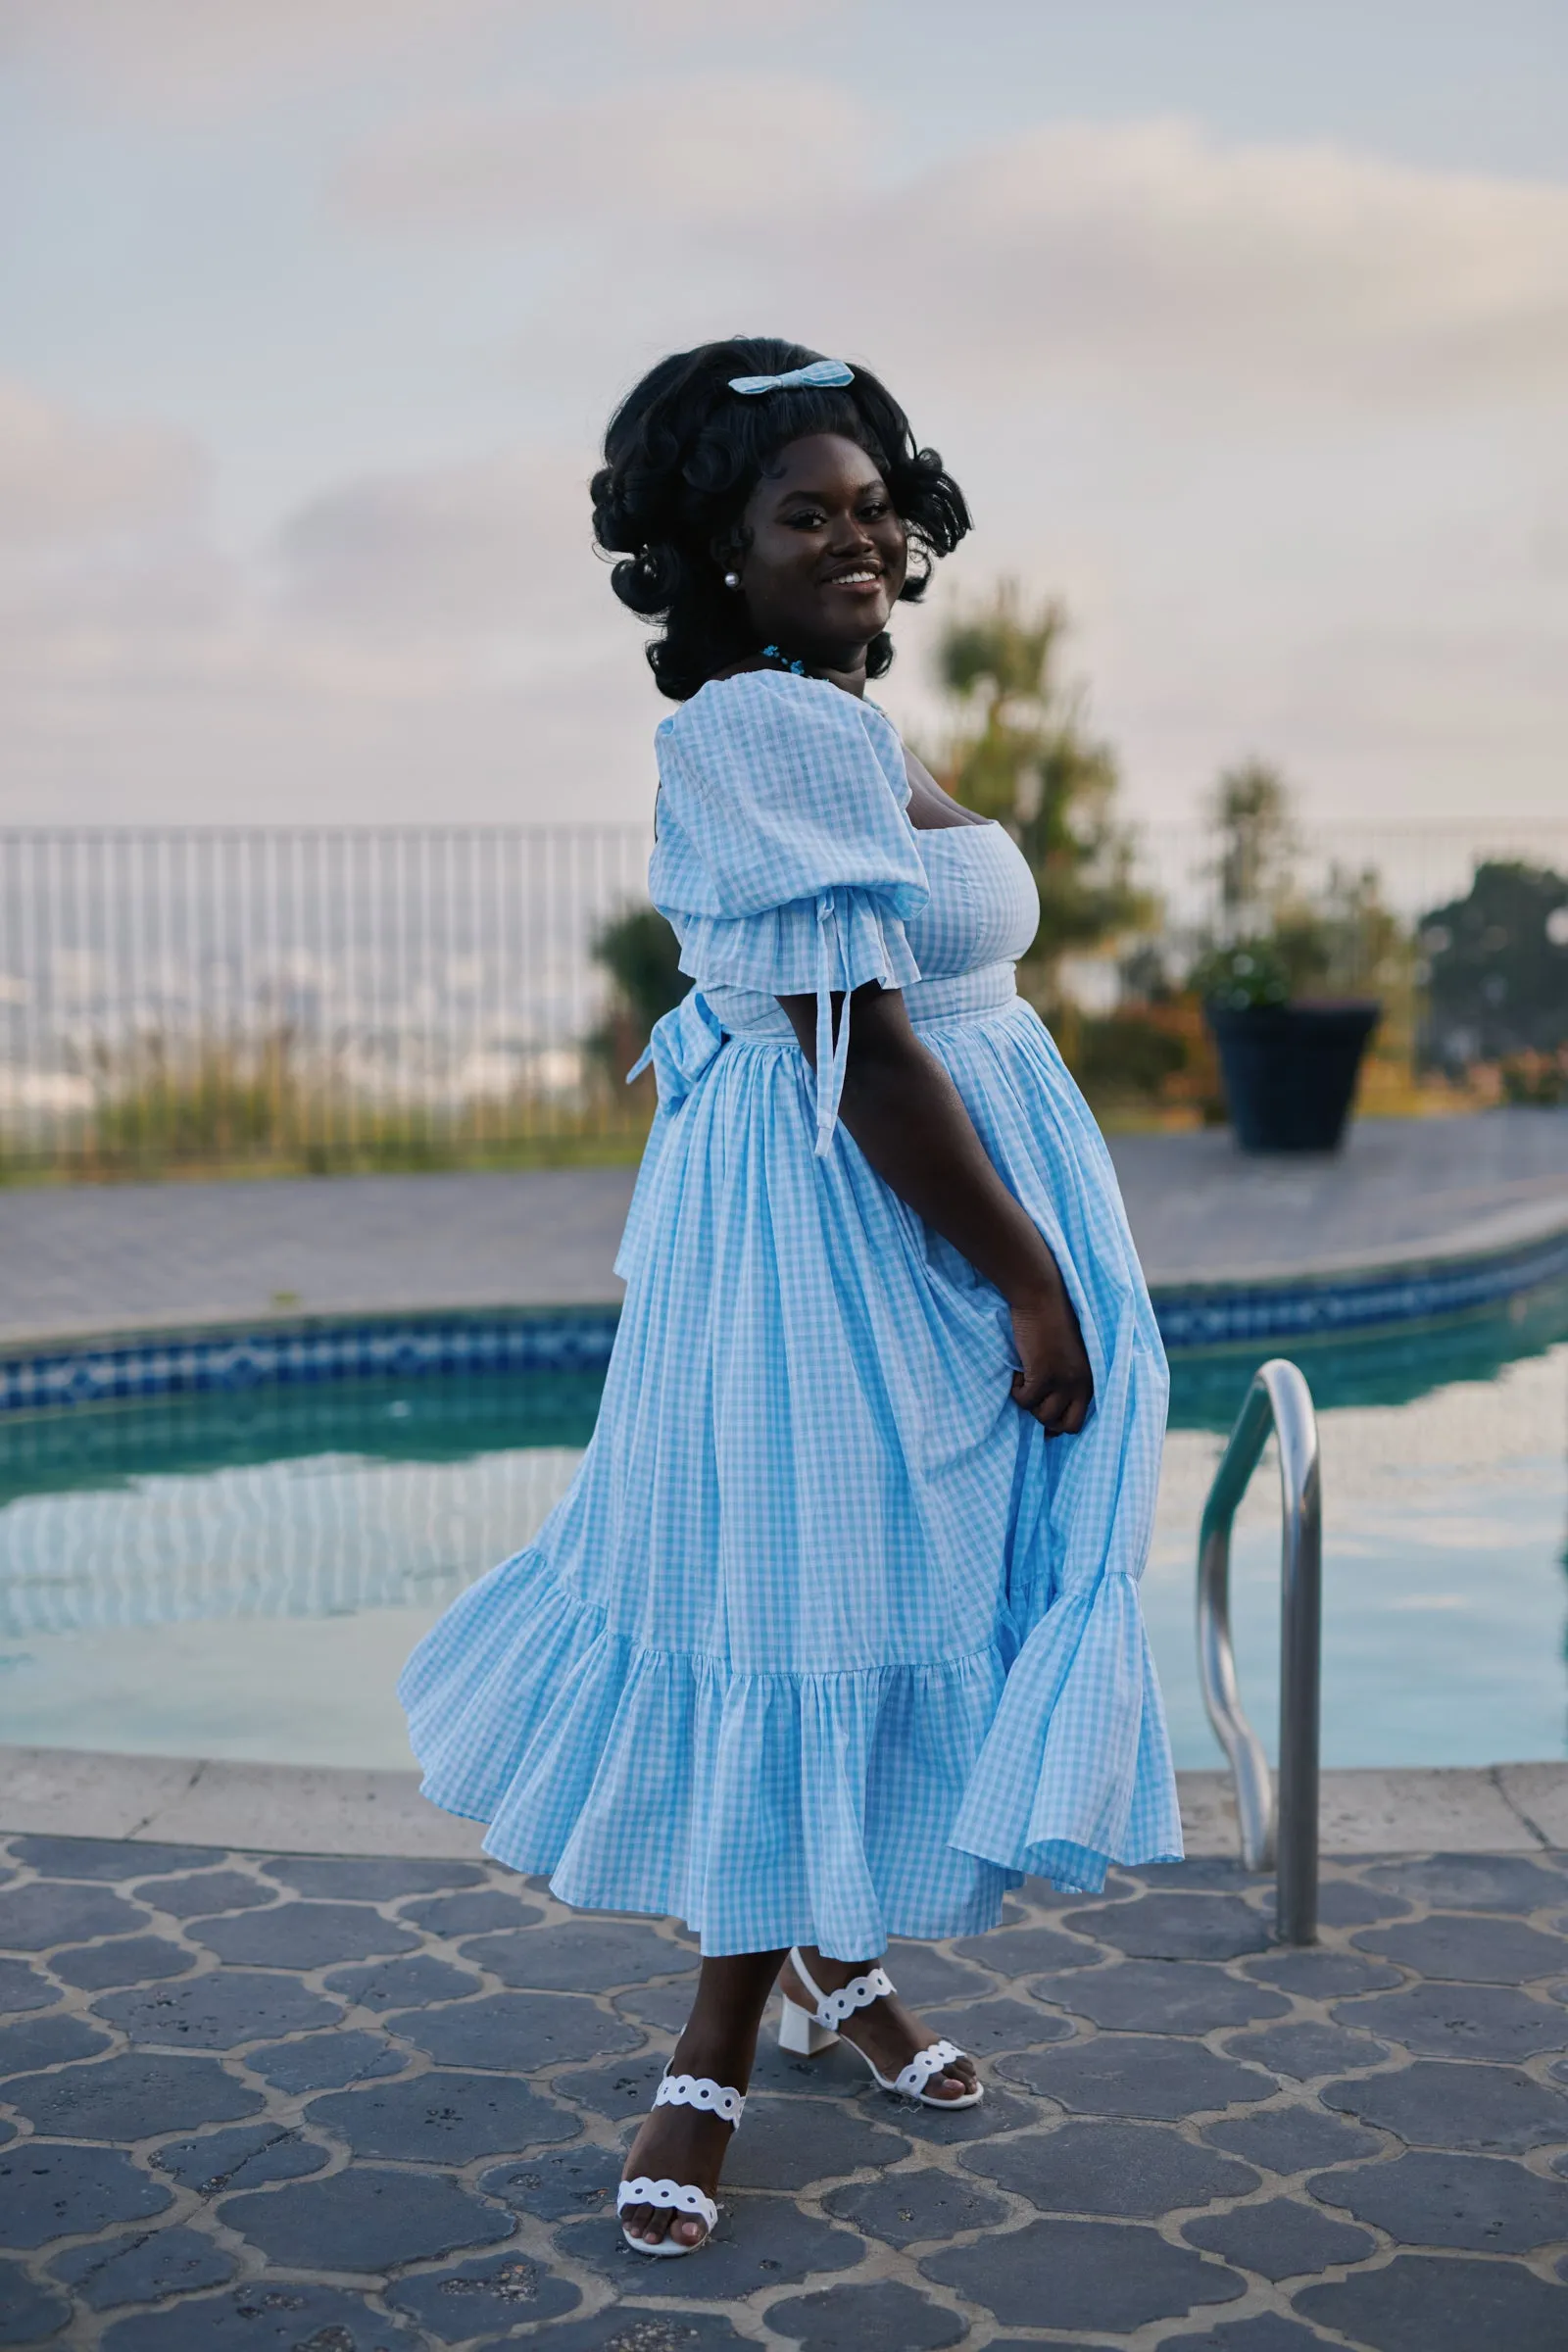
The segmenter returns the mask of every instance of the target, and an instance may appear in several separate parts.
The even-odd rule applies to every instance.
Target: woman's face
[[[774,645],[816,667],[854,671],[863,667],[866,647],[886,626],[906,573],[906,536],[876,465],[852,439],[821,433],[790,442],[754,490],[742,516],[745,551],[724,566],[739,572],[748,613],[761,643]]]

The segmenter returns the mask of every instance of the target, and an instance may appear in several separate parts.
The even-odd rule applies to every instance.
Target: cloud
[[[339,196],[350,217],[365,225],[444,232],[539,233],[570,237],[605,230],[618,241],[635,228],[641,257],[661,263],[668,257],[670,230],[681,225],[730,224],[804,208],[808,218],[827,182],[855,191],[871,142],[861,108],[837,86],[802,77],[714,74],[611,92],[569,105],[504,104],[447,109],[383,133],[361,149],[339,176]]]
[[[1568,189],[1404,167],[1321,146],[1225,147],[1184,122],[1054,126],[963,157],[880,197],[863,240],[877,260],[856,301],[836,300],[838,318],[904,323],[904,343],[926,335],[946,373],[1016,399],[1089,385],[1128,404],[1280,416],[1298,430],[1303,407],[1396,403],[1416,408],[1496,398],[1558,401],[1568,387]],[[805,292],[813,275],[772,223],[772,267]]]
[[[205,477],[199,454],[190,439],[161,426],[100,420],[47,400],[21,382],[0,378],[0,555],[17,549],[99,540],[188,516],[199,500]]]
[[[0,57],[40,64],[122,110],[181,115],[244,105],[325,83],[364,85],[393,71],[422,64],[445,77],[456,65],[502,51],[518,36],[595,18],[615,51],[656,51],[662,43],[717,25],[730,33],[749,20],[773,31],[795,19],[818,13],[826,0],[5,0],[0,12]]]

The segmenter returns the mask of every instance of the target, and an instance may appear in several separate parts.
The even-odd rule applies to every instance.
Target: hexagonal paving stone
[[[1303,2317],[1339,2330],[1370,2352],[1480,2352],[1481,2347],[1517,2352],[1562,2352],[1566,2304],[1562,2291],[1514,2263],[1422,2255],[1400,2255],[1385,2268],[1363,2272],[1342,2282],[1326,2282],[1300,2289],[1292,2300]]]
[[[1196,2043],[1167,2036],[1106,2034],[1041,2053],[1001,2059],[997,2069],[1007,2081],[1021,2082],[1079,2113],[1141,2116],[1171,2120],[1275,2095],[1272,2081]]]
[[[1390,1892],[1360,1883],[1329,1880],[1320,1885],[1318,1909],[1320,1925],[1339,1929],[1406,1917],[1413,1907],[1409,1902]]]
[[[269,2181],[308,2177],[321,2170],[328,2161],[328,2150],[297,2130],[270,2120],[164,2144],[151,2158],[156,2168],[205,2196],[216,2196],[230,2190],[259,2187]]]
[[[1336,2007],[1334,2015],[1345,2023],[1382,2034],[1419,2055],[1518,2060],[1568,2044],[1568,2022],[1559,2009],[1511,1986],[1442,1984],[1417,1984],[1402,1991]]]
[[[723,2171],[726,2187],[799,2191],[811,2181],[845,2177],[861,2168],[896,2164],[909,2153],[909,2140],[855,2110],[837,2103],[762,2096],[749,2100],[743,2132],[738,2134]]]
[[[409,2063],[406,2055],[379,2034],[342,2029],[336,2033],[311,2034],[302,2039],[252,2051],[245,2061],[247,2068],[276,2088],[288,2093],[343,2088],[351,2082],[376,2080],[402,2073]]]
[[[111,2046],[109,2035],[95,2032],[87,2021],[59,2013],[25,2020],[0,2031],[0,2080],[90,2056]]]
[[[660,2053],[647,2053],[557,2076],[554,2086],[559,2095],[617,2124],[641,2117],[650,2109],[667,2061]],[[761,2067],[753,2076],[753,2090],[766,2087]]]
[[[401,1904],[399,1917],[428,1933],[454,1938],[523,1926],[544,1917],[543,1908],[500,1889],[485,1887],[468,1891],[433,1896]]]
[[[0,1947],[9,1952],[39,1951],[101,1936],[134,1933],[149,1926],[147,1911],[99,1886],[39,1882],[0,1892]]]
[[[460,2000],[479,1992],[482,1982],[478,1974],[421,1952],[401,1957],[336,1969],[322,1980],[327,1988],[360,2007],[378,2012],[422,2008],[431,2003]]]
[[[52,1879],[108,1882],[121,1882],[139,1877],[154,1877],[196,1869],[220,1859],[212,1849],[192,1846],[156,1845],[130,1840],[106,1840],[47,1836],[20,1836],[9,1841],[12,1858]]]
[[[189,1972],[196,1964],[194,1955],[174,1942],[156,1936],[129,1936],[99,1944],[56,1952],[51,1959],[52,1972],[66,1983],[82,1989],[97,1990],[166,1980]]]
[[[688,1947],[667,1940],[639,1923],[583,1920],[553,1927],[525,1929],[464,1942],[463,1956],[493,1972],[507,1985],[520,1989],[607,1991],[695,1970],[698,1955]]]
[[[271,1904],[279,1900],[277,1889],[236,1870],[216,1870],[150,1883],[144,1889],[138,1885],[136,1893],[168,1917],[193,1919]]]
[[[1326,2339],[1305,2326],[1271,2313],[1262,2313],[1244,2320],[1223,2322],[1196,2334],[1187,2332],[1162,2339],[1157,2352],[1323,2352]],[[991,2352],[1005,2352],[999,2344]]]
[[[341,2016],[341,2005],[282,1976],[222,1969],[155,1988],[129,1990],[102,1996],[92,2004],[95,2014],[123,2030],[135,2043],[182,2048],[229,2049],[255,2039],[296,2032],[335,2022]]]
[[[955,1946],[956,1951],[1014,1982],[1045,1972],[1057,1973],[1100,1964],[1103,1955],[1089,1941],[1079,1940],[1054,1927],[1032,1925],[991,1933],[984,1936],[965,1939]]]
[[[7,2090],[7,2102],[28,2118],[40,2132],[57,2132],[73,2138],[124,2142],[253,2114],[263,2103],[262,2097],[227,2075],[216,2059],[192,2056],[149,2056],[138,2052],[18,2080]]]
[[[1072,2036],[1071,2025],[1038,2005],[1004,1997],[922,2011],[924,2022],[934,2035],[948,2036],[973,2057],[982,2058],[1002,2050],[1018,2051],[1047,2046]]]
[[[443,2064],[507,2072],[529,2071],[549,2065],[581,2061],[638,2047],[644,2037],[637,2029],[603,2011],[584,1995],[505,1993],[399,2018],[398,2034]]]
[[[32,2280],[19,2264],[0,2259],[0,2347],[37,2347],[58,2333],[71,2316],[69,2303]]]
[[[1402,1980],[1396,1968],[1350,1954],[1318,1947],[1279,1951],[1247,1962],[1247,1975],[1251,1979],[1310,1999],[1325,2000],[1398,1986]]]
[[[584,2142],[534,2155],[523,2162],[502,2165],[480,2176],[477,2185],[483,2194],[496,2198],[517,2212],[552,2221],[614,2212],[614,2195],[622,2170],[621,2154]]]
[[[525,2323],[532,2328],[575,2309],[582,2299],[578,2289],[519,2253],[503,2253],[441,2272],[409,2277],[387,2289],[386,2299],[393,2307],[414,2317],[432,2339],[455,2342],[469,2341],[490,2326],[509,2331]]]
[[[1006,2207],[998,2199],[941,2170],[933,2169],[894,2174],[870,2183],[859,2183],[833,2190],[822,2199],[825,2211],[885,2243],[901,2249],[913,2243],[945,2240],[961,2231],[992,2226],[1005,2217]]]
[[[411,1949],[417,1939],[411,1932],[390,1922],[366,1905],[299,1899],[275,1907],[194,1924],[191,1935],[226,1962],[302,1971]]]
[[[482,1866],[455,1859],[341,1856],[308,1857],[270,1858],[264,1865],[266,1875],[305,1896],[339,1901],[384,1902],[411,1895],[482,1886],[486,1876]]]
[[[1564,1891],[1562,1875],[1521,1855],[1437,1854],[1430,1856],[1369,1865],[1365,1873],[1366,1882],[1437,1909],[1528,1913],[1561,1900]]]
[[[20,1960],[0,1958],[0,2015],[14,2015],[36,2008],[52,2006],[59,1996],[57,1990],[38,1971]]]
[[[1369,1950],[1417,1971],[1423,1978],[1479,1983],[1522,1984],[1560,1972],[1568,1963],[1568,1941],[1511,1919],[1433,1914],[1425,1919],[1363,1932],[1351,1939],[1358,1949]]]
[[[1314,2198],[1345,2209],[1407,2246],[1437,2246],[1505,2254],[1526,2252],[1568,2236],[1568,2184],[1558,2185],[1504,2158],[1414,2151],[1389,2163],[1319,2175],[1306,2182]]]
[[[1568,2100],[1513,2068],[1478,2063],[1466,2064],[1461,2070],[1441,2061],[1419,2059],[1400,2073],[1360,2078],[1324,2086],[1319,2095],[1323,2103],[1386,2128],[1412,2146],[1517,2154],[1568,2136]]]
[[[1232,1977],[1212,1965],[1175,1961],[1132,1960],[1055,1979],[1036,1979],[1031,1988],[1039,1999],[1054,2001],[1104,2028],[1147,2032],[1160,2030],[1195,2034],[1288,2014],[1290,2003],[1279,1994]]]
[[[112,2324],[101,2340],[101,2352],[424,2352],[416,2331],[400,2321],[372,2312],[362,2298],[340,2288],[263,2278],[215,2298],[191,2299],[165,2313],[138,2314]]]
[[[357,2164],[329,2178],[229,2196],[217,2206],[218,2216],[282,2268],[370,2274],[505,2239],[515,2228],[512,2216],[463,2189],[445,2174]]]
[[[961,2319],[900,2282],[883,2280],[869,2285],[841,2285],[772,2303],[767,2312],[768,2328],[798,2342],[800,2352],[940,2352],[940,2348],[958,2343],[967,2331]]]
[[[982,1997],[995,1987],[983,1969],[956,1958],[933,1944],[904,1941],[892,1943],[885,1962],[904,1999],[916,2009],[925,2003]]]
[[[1156,2319],[1181,2317],[1207,2304],[1231,2301],[1246,2291],[1246,2281],[1234,2271],[1167,2244],[1151,2227],[1108,2222],[1040,2219],[1012,2231],[921,2259],[919,2270],[1010,2325],[1034,2326],[1047,2310],[1055,2328],[1129,2332]]]
[[[1234,1895],[1161,1891],[1111,1907],[1067,1914],[1066,1925],[1135,1958],[1223,1960],[1265,1949],[1270,1939],[1266,1918]]]
[[[224,2284],[237,2269],[234,2257],[202,2232],[178,2225],[74,2247],[55,2258],[49,2268],[94,2311],[158,2299],[171,2294],[195,2291]]]
[[[1203,2138],[1269,2172],[1288,2177],[1315,2167],[1372,2155],[1383,2145],[1375,2133],[1329,2114],[1308,2100],[1284,2106],[1258,2109],[1248,2115],[1226,2118],[1204,2128]]]
[[[1330,2220],[1320,2212],[1291,2197],[1278,2197],[1262,2204],[1243,2206],[1225,2215],[1198,2217],[1184,2225],[1183,2234],[1195,2245],[1272,2280],[1317,2274],[1329,2268],[1358,2262],[1376,2250],[1376,2240],[1364,2230]]]
[[[726,2318],[702,2312],[653,2313],[613,2305],[585,2321],[568,2321],[552,2328],[539,2340],[551,2352],[755,2352],[755,2338],[740,2336]],[[480,2352],[494,2352],[487,2344]],[[666,2258],[664,2267],[676,2267]]]
[[[1313,2020],[1295,2020],[1262,2030],[1230,2036],[1225,2045],[1229,2055],[1266,2067],[1279,2076],[1300,2081],[1376,2065],[1389,2058],[1389,2047],[1366,2034]]]
[[[144,2220],[164,2212],[172,2202],[172,2192],[137,2170],[122,2151],[32,2139],[0,2150],[0,2197],[6,2244],[20,2248],[35,2247],[58,2237],[98,2231],[113,2224]]]
[[[569,2259],[586,2263],[611,2278],[618,2294],[644,2302],[670,2295],[681,2301],[734,2301],[763,2287],[797,2282],[814,2274],[850,2268],[860,2260],[864,2247],[857,2234],[802,2212],[789,2196],[755,2193],[730,2198],[721,2190],[719,2227],[712,2240],[703,2247],[700,2260],[652,2258],[635,2252],[626,2244],[613,2215],[559,2226],[556,2243]]]
[[[519,2153],[529,2146],[571,2138],[581,2129],[575,2117],[535,2094],[524,2082],[492,2074],[433,2071],[405,2080],[333,2093],[312,2100],[304,2111],[308,2124],[334,2133],[358,2156],[459,2167],[478,2157]]]
[[[1070,2123],[1052,2131],[1026,2133],[965,2152],[961,2166],[1027,2199],[1042,2212],[1153,2220],[1172,2210],[1203,2205],[1219,2197],[1243,2197],[1258,2186],[1258,2175],[1249,2166],[1188,2142],[1177,2132],[1158,2124]]]
[[[615,1995],[613,2006],[617,2013],[629,2019],[678,2036],[688,2019],[693,2003],[694,1986],[690,1979],[683,1979],[669,1984],[640,1987]],[[776,2016],[764,2016],[761,2046],[765,2051],[776,2033]]]

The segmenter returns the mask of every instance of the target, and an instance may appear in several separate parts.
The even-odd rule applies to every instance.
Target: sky
[[[885,704],[922,741],[944,723],[929,681],[933,632],[1005,577],[1068,610],[1064,671],[1121,762],[1128,812],[1150,822],[1191,819],[1223,764],[1253,755],[1280,764],[1315,826],[1568,820],[1568,13],[1554,0],[0,0],[0,824],[540,822],[646,817],[660,701],[590,539],[586,486],[609,412],[654,359],[715,334],[774,332],[877,368],[964,486],[978,523],[918,614],[903,610]]]

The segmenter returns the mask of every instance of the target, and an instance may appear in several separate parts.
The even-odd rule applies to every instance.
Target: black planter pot
[[[1240,1148],[1247,1152],[1329,1152],[1338,1149],[1345,1130],[1360,1062],[1382,1009],[1376,1002],[1359,1001],[1234,1008],[1210,1002],[1204,1015],[1216,1046],[1232,1123]]]

